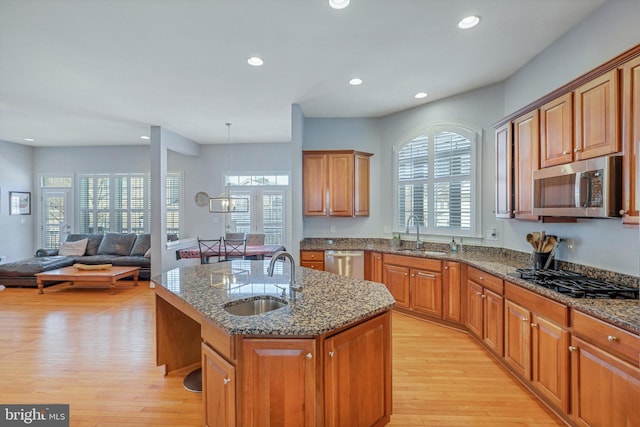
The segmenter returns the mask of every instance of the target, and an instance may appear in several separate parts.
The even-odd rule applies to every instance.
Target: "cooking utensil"
[[[553,236],[549,236],[544,243],[543,249],[542,252],[547,253],[552,251],[554,246],[557,242],[556,238]]]
[[[538,242],[538,252],[543,252],[544,244],[545,244],[546,234],[544,230],[541,233],[540,238]]]
[[[534,249],[535,251],[536,246],[536,242],[534,239],[534,238],[533,234],[529,233],[526,236],[526,240]]]

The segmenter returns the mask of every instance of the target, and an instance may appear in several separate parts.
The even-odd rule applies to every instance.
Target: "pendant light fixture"
[[[232,197],[230,191],[230,185],[226,184],[224,192],[218,196],[209,199],[209,213],[240,213],[249,212],[249,197]],[[227,127],[227,134],[228,150],[231,150],[230,141],[230,131],[231,123],[225,123]]]

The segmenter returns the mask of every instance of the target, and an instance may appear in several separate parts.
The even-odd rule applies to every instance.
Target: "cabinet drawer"
[[[596,345],[606,351],[620,356],[637,365],[640,352],[640,337],[588,315],[572,309],[572,321],[574,334]]]
[[[202,340],[206,343],[218,353],[229,360],[235,360],[233,341],[232,337],[213,325],[208,320],[203,320],[201,327]]]
[[[301,261],[317,261],[324,262],[324,251],[301,251],[300,253]]]
[[[442,260],[424,258],[407,256],[388,254],[384,254],[383,261],[386,264],[392,264],[407,267],[433,271],[440,272],[442,271]]]
[[[469,266],[467,272],[468,279],[474,281],[474,282],[494,291],[502,295],[504,291],[503,280],[497,277],[478,269]]]
[[[302,260],[300,264],[301,267],[304,267],[320,271],[324,271],[324,262],[322,261],[306,261]]]
[[[569,326],[569,308],[563,304],[553,301],[541,295],[537,294],[510,282],[505,282],[505,297],[510,300],[545,318],[554,322],[561,326]]]

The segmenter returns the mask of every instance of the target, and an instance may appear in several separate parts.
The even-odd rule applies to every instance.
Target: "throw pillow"
[[[151,248],[150,248],[145,252],[144,257],[146,258],[150,258],[151,256]]]
[[[98,251],[98,255],[110,255],[129,256],[132,248],[136,239],[137,235],[133,234],[111,233],[107,233],[103,238]]]
[[[87,246],[88,240],[87,238],[72,242],[67,241],[63,242],[58,254],[64,256],[83,256],[85,252]]]

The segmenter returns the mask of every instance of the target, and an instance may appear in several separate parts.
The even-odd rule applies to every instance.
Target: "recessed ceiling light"
[[[28,138],[24,138],[24,141],[30,142],[34,142],[35,140],[36,139]]]
[[[479,23],[480,19],[478,16],[472,15],[474,16],[468,16],[464,18],[458,22],[458,27],[462,29],[469,29],[474,27]]]
[[[353,79],[349,80],[349,84],[354,86],[361,85],[363,82],[363,80],[359,78],[351,78]]]
[[[427,97],[427,93],[425,92],[419,92],[414,95],[414,97],[417,99],[422,99]]]
[[[256,66],[262,66],[264,62],[263,61],[261,58],[257,57],[249,57],[247,61],[249,65]]]
[[[351,0],[329,0],[329,4],[332,8],[337,9],[343,9],[347,7],[349,5],[350,1]]]
[[[146,136],[144,135],[139,137],[144,140],[148,140],[150,139],[149,136]]]

